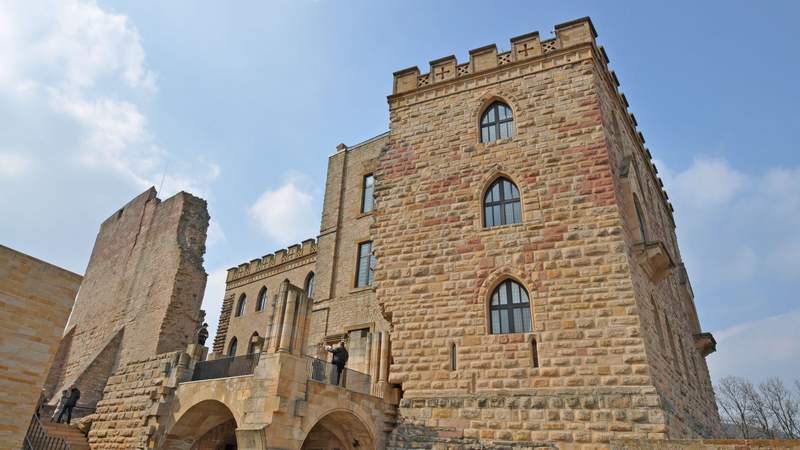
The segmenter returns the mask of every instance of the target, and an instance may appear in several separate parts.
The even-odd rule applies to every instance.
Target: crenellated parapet
[[[469,62],[459,64],[455,56],[448,56],[430,62],[430,69],[428,73],[422,74],[416,66],[399,71],[394,73],[394,81],[393,94],[401,94],[456,79],[488,71],[496,68],[538,58],[565,49],[585,44],[594,45],[597,34],[590,18],[586,17],[555,26],[555,39],[541,40],[538,32],[534,32],[512,38],[510,50],[499,53],[496,44],[489,45],[471,50]]]
[[[280,249],[275,252],[228,269],[226,283],[230,286],[231,283],[253,275],[268,271],[271,273],[278,271],[283,268],[287,269],[299,265],[305,264],[316,257],[317,247],[317,243],[315,239],[307,239],[301,243],[290,246],[285,249]]]

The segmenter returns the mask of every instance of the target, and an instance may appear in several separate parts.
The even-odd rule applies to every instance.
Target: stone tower
[[[390,438],[394,448],[407,448],[422,442],[556,442],[563,446],[603,443],[619,438],[691,438],[717,435],[720,422],[704,356],[713,351],[714,339],[700,330],[690,286],[676,241],[672,209],[627,103],[588,17],[556,26],[554,39],[541,40],[537,32],[513,38],[510,51],[499,53],[494,44],[470,51],[470,61],[460,64],[451,56],[432,61],[427,75],[414,67],[394,73],[394,92],[389,98],[391,132],[375,172],[375,222],[372,228],[377,266],[375,274],[377,300],[391,322],[392,363],[388,382],[403,386],[399,425]],[[509,305],[514,302],[527,291],[531,324],[516,312],[502,325],[506,292]],[[506,202],[501,217],[491,209],[498,201],[495,181],[506,180],[504,199],[516,198],[516,206]]]

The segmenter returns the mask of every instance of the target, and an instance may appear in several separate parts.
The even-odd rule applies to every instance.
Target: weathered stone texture
[[[137,197],[104,222],[100,229],[80,291],[67,327],[70,338],[61,354],[62,359],[53,368],[59,372],[50,375],[50,392],[76,382],[82,392],[81,403],[92,406],[99,400],[109,370],[133,361],[145,359],[161,353],[183,349],[194,338],[206,277],[202,264],[209,218],[204,200],[183,192],[161,202],[152,188]]]
[[[46,376],[46,371],[54,359],[63,328],[67,320],[81,281],[81,276],[0,245],[0,448],[9,449],[20,447],[33,414]]]
[[[152,434],[147,421],[148,416],[161,399],[173,391],[168,386],[168,381],[178,359],[180,352],[170,352],[139,361],[126,362],[108,378],[101,400],[97,405],[88,437],[92,450],[117,450],[141,448],[147,448],[148,440]]]

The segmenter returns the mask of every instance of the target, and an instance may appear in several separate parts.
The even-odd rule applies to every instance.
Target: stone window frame
[[[375,205],[374,190],[375,192],[375,180],[374,173],[370,171],[370,172],[363,174],[361,178],[361,200],[360,207],[359,211],[361,215],[369,215],[374,211]],[[370,191],[370,210],[365,210],[366,203],[367,197],[367,181],[368,177],[372,179],[372,185]]]
[[[307,275],[304,282],[304,291],[308,299],[313,299],[314,292],[315,288],[315,273],[312,269]]]
[[[257,352],[254,351],[257,346],[254,342],[253,336],[254,337],[260,337],[259,333],[255,330],[251,335],[248,344],[248,348],[247,355],[251,355]]]
[[[480,134],[480,142],[484,143],[488,143],[500,140],[509,140],[515,136],[515,121],[514,112],[508,104],[502,101],[496,100],[486,107],[481,114],[479,136]],[[510,114],[503,118],[500,115],[501,111]],[[495,137],[492,139],[490,131],[495,131]],[[506,134],[505,138],[502,135],[504,130]],[[484,130],[488,131],[484,137]],[[488,117],[491,113],[493,118]]]
[[[226,352],[226,356],[229,357],[235,357],[236,355],[238,344],[238,340],[236,336],[233,336],[229,342],[228,345],[228,349]]]
[[[474,191],[474,202],[478,205],[478,209],[475,222],[475,228],[477,232],[491,233],[516,227],[521,227],[532,224],[541,224],[543,217],[536,191],[527,186],[516,181],[523,179],[522,174],[514,170],[510,170],[498,163],[488,171],[482,182]],[[521,220],[519,223],[499,225],[488,228],[484,227],[485,222],[483,200],[488,190],[497,179],[502,177],[507,179],[516,185],[520,196]]]
[[[262,284],[262,288],[260,289],[256,299],[255,310],[257,312],[263,312],[266,308],[268,297],[268,290],[266,286]]]
[[[458,370],[458,344],[454,341],[448,342],[448,371],[454,372]]]
[[[496,174],[488,184],[484,188],[480,197],[481,203],[481,224],[483,229],[490,229],[521,224],[524,222],[523,200],[522,191],[517,183],[509,176],[500,174]],[[504,190],[501,183],[500,195],[502,200],[493,201],[492,204],[501,208],[501,222],[505,219],[505,211],[506,205],[511,204],[515,202],[519,204],[519,222],[495,224],[491,226],[487,226],[486,205],[486,198],[492,188],[502,181],[506,181],[511,184],[513,188],[517,189],[518,196],[516,200],[509,200],[504,198]],[[512,221],[513,219],[513,211],[512,213]]]
[[[490,310],[491,296],[497,287],[505,281],[510,279],[515,281],[521,285],[528,292],[529,302],[529,308],[531,316],[531,332],[512,333],[515,334],[526,334],[536,336],[537,342],[541,343],[541,336],[537,335],[536,318],[534,313],[535,305],[539,299],[536,287],[536,283],[527,278],[523,272],[514,267],[508,266],[502,266],[497,269],[487,276],[478,291],[477,297],[483,306],[484,318],[484,333],[488,336],[499,337],[507,334],[491,334],[491,308]]]
[[[517,334],[533,333],[533,313],[531,296],[528,290],[523,283],[513,277],[506,277],[496,284],[487,297],[486,302],[488,309],[488,314],[487,318],[489,334],[492,335]],[[498,310],[503,312],[516,310],[514,309],[527,309],[530,321],[530,329],[521,331],[495,332],[492,326],[492,312]],[[492,298],[497,291],[502,287],[506,287],[505,285],[510,282],[516,284],[523,290],[527,299],[527,308],[523,306],[514,307],[510,297],[506,306],[500,305],[496,308],[492,308]],[[513,314],[508,314],[509,323],[508,326],[509,330],[513,330]],[[518,305],[525,305],[521,301]],[[512,288],[508,287],[509,291]],[[523,327],[524,329],[524,320]]]
[[[375,269],[373,266],[373,279],[365,284],[363,285],[359,285],[359,281],[361,256],[360,251],[362,245],[369,243],[370,245],[370,252],[371,258],[369,266],[374,260],[376,265],[377,259],[374,254],[374,242],[371,236],[356,240],[355,251],[355,269],[353,272],[353,280],[352,285],[354,290],[365,290],[374,288],[374,273]]]
[[[246,310],[246,297],[247,297],[245,293],[241,293],[239,297],[235,306],[234,315],[234,317],[239,317],[243,316]]]
[[[480,98],[476,108],[473,111],[473,125],[471,129],[475,133],[473,138],[477,148],[482,149],[486,147],[505,143],[513,141],[519,134],[520,113],[521,109],[516,105],[516,103],[503,93],[490,92]],[[511,109],[514,126],[514,134],[508,138],[498,139],[487,142],[481,141],[481,122],[485,111],[496,102],[504,103]]]

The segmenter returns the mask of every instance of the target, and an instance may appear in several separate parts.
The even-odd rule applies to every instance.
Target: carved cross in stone
[[[440,66],[436,68],[435,74],[435,78],[439,80],[443,80],[445,77],[450,71],[451,70],[447,70],[446,66]]]
[[[520,55],[524,57],[528,57],[530,52],[534,51],[533,50],[533,46],[529,46],[527,41],[526,43],[525,41],[522,48],[518,49],[518,55]]]

